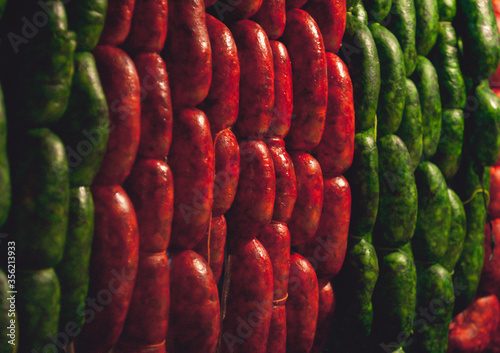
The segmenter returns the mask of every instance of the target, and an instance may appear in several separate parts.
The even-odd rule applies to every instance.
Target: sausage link
[[[257,12],[252,18],[256,22],[260,24],[267,34],[270,39],[276,39],[280,37],[283,33],[285,27],[286,21],[286,15],[285,0],[267,0],[263,1],[261,6]]]
[[[266,353],[286,353],[286,307],[283,305],[274,305],[272,311],[272,315],[270,327]]]
[[[294,8],[300,8],[306,4],[308,0],[286,0],[286,9],[288,10]]]
[[[166,350],[165,345],[164,343],[160,345],[155,345],[152,347],[146,346],[142,346],[128,345],[124,343],[119,342],[115,347],[113,350],[113,353],[167,353]],[[70,351],[70,353],[75,353],[71,351]]]
[[[319,286],[319,301],[317,325],[313,346],[310,353],[320,353],[325,345],[330,329],[332,319],[334,314],[336,302],[334,292],[331,283],[326,280],[320,280],[318,284]]]
[[[309,0],[303,8],[306,11],[311,15],[318,25],[321,31],[323,37],[326,50],[333,53],[337,53],[342,45],[342,39],[345,31],[346,23],[346,0]]]
[[[254,15],[258,11],[262,4],[264,0],[217,0],[209,11],[213,16],[224,22],[231,22],[246,19]]]
[[[104,26],[99,40],[99,44],[117,46],[123,43],[127,37],[129,33],[135,4],[136,0],[107,0],[107,9]]]
[[[137,0],[135,4],[134,10],[132,18],[130,31],[125,43],[125,47],[130,51],[143,52],[160,52],[163,48],[167,33],[168,17],[168,4],[167,0],[150,0],[146,1]]]

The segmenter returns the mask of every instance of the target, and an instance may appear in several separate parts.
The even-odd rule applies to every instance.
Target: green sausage
[[[374,231],[374,243],[376,246],[393,247],[400,247],[412,239],[415,228],[417,217],[417,189],[413,173],[410,167],[410,157],[405,145],[401,139],[395,135],[387,135],[377,141],[379,156],[379,179],[380,188],[379,209]]]
[[[387,17],[391,9],[392,5],[392,0],[364,0],[363,3],[366,9],[368,16],[370,20],[375,22],[380,23]]]
[[[89,268],[93,234],[94,234],[94,207],[91,193],[88,187],[79,187],[70,189],[69,223],[63,259],[55,269],[60,281],[61,289],[61,313],[59,321],[59,330],[64,333],[67,323],[72,322],[76,323],[77,327],[81,328],[83,321],[83,316],[79,315],[77,310],[80,306],[85,304],[85,300],[87,296],[89,281]]]
[[[438,143],[441,135],[442,115],[442,109],[439,91],[439,86],[438,77],[435,69],[431,62],[425,57],[419,56],[417,60],[417,65],[415,71],[412,76],[413,81],[418,90],[421,104],[421,108],[423,129],[423,156],[425,160],[430,159],[436,152]]]
[[[66,6],[69,28],[75,32],[77,37],[77,51],[92,51],[97,44],[104,26],[107,7],[107,0],[81,0],[77,1],[67,1]]]
[[[0,228],[4,225],[9,213],[11,202],[11,188],[10,171],[7,150],[7,123],[2,90],[0,86]]]
[[[365,26],[368,26],[368,15],[362,2],[361,1],[351,10],[352,15],[362,22]]]
[[[464,115],[462,110],[458,109],[448,109],[443,111],[442,128],[442,135],[438,144],[437,151],[432,160],[439,168],[443,174],[446,180],[450,180],[457,172],[459,168],[461,160],[464,135]]]
[[[416,18],[416,44],[417,54],[423,56],[427,56],[428,54],[434,46],[437,40],[439,23],[439,11],[438,0],[418,0],[414,1]]]
[[[438,0],[439,14],[439,20],[442,22],[452,22],[455,18],[457,11],[457,7],[456,0]]]
[[[449,237],[447,251],[441,263],[449,272],[454,271],[455,266],[463,250],[464,242],[466,234],[466,217],[464,207],[459,197],[452,189],[448,189],[448,193],[450,201],[452,219],[449,232]]]
[[[9,296],[8,291],[10,290],[8,286],[8,280],[6,274],[0,268],[0,334],[2,338],[0,341],[0,353],[12,353],[15,347],[9,343],[13,338],[17,338],[16,327],[16,323],[15,310],[14,307],[10,313],[11,303],[8,299]],[[15,335],[9,336],[12,332]],[[12,304],[15,306],[15,303]],[[10,321],[13,320],[13,323]],[[5,256],[7,257],[7,253]]]
[[[347,11],[352,11],[360,2],[361,4],[361,0],[346,0],[346,7]]]
[[[72,187],[83,186],[90,186],[99,169],[105,152],[109,134],[109,114],[106,99],[101,85],[94,58],[91,53],[77,53],[75,57],[75,73],[73,78],[72,91],[69,101],[68,108],[60,121],[54,126],[54,130],[61,138],[65,144],[70,174],[70,183]]]
[[[380,88],[380,65],[376,46],[372,35],[368,27],[351,14],[347,14],[346,21],[346,28],[343,40],[343,44],[339,52],[339,55],[347,65],[352,82],[355,113],[355,126],[356,132],[366,131],[374,126]]]

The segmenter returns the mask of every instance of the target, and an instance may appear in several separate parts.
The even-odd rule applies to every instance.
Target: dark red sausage
[[[165,252],[157,254],[149,254],[140,252],[139,263],[136,282],[126,320],[120,340],[122,342],[135,345],[156,345],[164,342],[167,332],[169,314],[170,300],[169,261]]]
[[[286,7],[287,11],[288,9],[297,8],[301,8],[309,0],[286,0]]]
[[[152,347],[144,346],[145,347],[130,345],[128,345],[124,343],[118,343],[114,349],[113,348],[113,353],[167,353],[166,350],[165,345],[164,343],[160,345],[156,345]]]
[[[328,91],[327,66],[324,45],[320,30],[316,23],[308,13],[299,9],[292,9],[287,12],[287,21],[282,40],[288,50],[292,66],[293,78],[293,109],[291,126],[287,138],[287,144],[291,149],[306,150],[313,148],[320,142],[323,132],[327,107]]]
[[[285,149],[285,144],[283,140],[279,138],[267,138],[266,142],[272,157],[275,171],[276,183],[276,192],[274,210],[272,218],[274,221],[287,223],[290,219],[292,214],[297,197],[297,190],[296,177],[292,159]]]
[[[267,252],[260,242],[255,239],[234,239],[228,248],[229,254],[225,278],[230,279],[224,289],[223,302],[224,307],[222,328],[220,342],[220,353],[265,353],[267,344],[272,313],[273,287],[273,274],[271,261]]]
[[[217,18],[222,21],[226,22],[230,22],[239,20],[246,19],[252,16],[258,11],[262,4],[264,0],[219,0],[214,3],[211,13]]]
[[[270,39],[276,39],[280,37],[283,33],[285,27],[286,21],[286,15],[285,0],[265,0],[256,14],[251,18],[256,22],[260,24],[267,34]]]
[[[90,266],[90,281],[87,299],[87,307],[84,313],[86,322],[76,340],[75,345],[75,350],[84,353],[106,353],[115,345],[122,331],[130,303],[137,274],[139,251],[139,236],[136,217],[132,204],[124,190],[119,186],[99,186],[93,185],[91,189],[95,208],[95,225]]]
[[[135,0],[107,0],[107,12],[104,27],[100,37],[99,44],[116,46],[124,42],[128,35],[130,30],[133,13],[135,4]]]
[[[290,264],[290,278],[288,288],[288,297],[286,305],[287,333],[287,353],[298,353],[309,352],[312,348],[317,325],[319,297],[318,282],[316,275],[312,266],[305,258],[295,253],[291,255]]]
[[[488,211],[492,219],[500,218],[500,166],[495,166],[490,168],[490,201],[488,205]]]
[[[140,235],[139,241],[141,251],[151,253],[161,252],[166,250],[169,243],[171,232],[171,225],[173,217],[173,212],[174,186],[172,173],[168,165],[161,161],[150,159],[142,159],[135,164],[130,175],[126,181],[124,186],[134,206],[136,212]]]
[[[270,41],[273,57],[275,77],[274,85],[275,89],[275,97],[270,126],[267,135],[283,138],[286,136],[290,128],[293,108],[293,98],[292,75],[292,71],[290,59],[286,48],[283,43],[276,41]]]
[[[328,106],[324,134],[318,146],[313,149],[312,153],[321,165],[324,175],[333,176],[337,176],[346,172],[352,163],[354,147],[354,116],[353,93],[351,80],[346,66],[339,57],[331,53],[327,53],[328,75]]]
[[[491,228],[489,222],[486,223],[485,228],[485,242],[484,265],[482,270],[480,282],[478,290],[480,294],[500,294],[500,219],[496,218],[491,223]],[[495,246],[493,250],[493,258],[490,260],[492,254],[491,241],[493,235],[495,242]]]
[[[270,44],[266,34],[260,25],[250,20],[244,20],[233,24],[230,28],[237,46],[241,72],[240,83],[239,112],[235,127],[239,136],[243,138],[256,137],[262,138],[266,133],[270,124],[274,102],[274,75],[273,56]]]
[[[284,304],[279,306],[274,305],[272,311],[272,316],[266,353],[286,353],[286,308]]]
[[[294,167],[297,180],[297,199],[288,225],[292,239],[292,245],[296,246],[305,244],[313,239],[319,224],[323,204],[324,190],[323,177],[319,163],[310,155],[304,152],[292,152],[291,156]]]
[[[325,280],[321,280],[318,284],[319,284],[319,302],[317,326],[313,347],[310,353],[320,353],[322,350],[330,331],[331,322],[335,309],[336,302],[334,292],[331,283]]]
[[[174,114],[173,137],[168,162],[172,170],[174,182],[174,216],[172,226],[171,247],[177,249],[191,249],[202,239],[209,225],[211,211],[213,203],[213,191],[215,172],[214,149],[208,121],[203,112],[194,108],[180,110]]]
[[[240,143],[240,176],[236,196],[232,206],[226,216],[230,236],[247,237],[255,237],[263,227],[267,225],[272,219],[275,197],[276,184],[274,167],[271,154],[263,141],[255,140],[245,140]]]
[[[211,47],[205,19],[205,6],[203,0],[168,0],[168,35],[163,53],[163,57],[167,65],[172,93],[172,102],[175,107],[186,107],[195,106],[205,99],[209,90],[212,74]]]
[[[163,48],[167,33],[168,15],[168,5],[167,0],[136,0],[132,20],[130,31],[125,43],[126,48],[132,51],[143,52],[160,52]]]
[[[212,209],[212,217],[223,215],[231,206],[235,198],[238,184],[240,169],[240,154],[238,142],[231,130],[225,129],[217,134],[214,141],[215,157],[215,172],[214,197],[214,201]]]
[[[224,249],[226,241],[227,229],[226,221],[224,216],[219,216],[211,219],[210,227],[205,236],[193,249],[205,259],[209,265],[213,273],[215,282],[218,283],[221,276],[224,259]]]
[[[140,118],[141,112],[139,79],[133,62],[126,53],[120,49],[110,46],[97,46],[93,51],[103,90],[106,96],[110,118],[110,132],[106,151],[99,171],[94,183],[102,185],[121,185],[130,172],[137,154],[140,135]]]
[[[217,288],[212,272],[204,259],[194,251],[188,250],[175,254],[171,254],[170,279],[171,302],[169,322],[171,322],[167,335],[167,352],[172,353],[212,353],[216,347],[220,329],[220,307]]]
[[[326,50],[330,52],[337,53],[342,45],[342,39],[345,31],[346,21],[346,0],[309,0],[303,8],[306,11],[311,15],[318,25],[321,31],[323,38]]]
[[[142,53],[135,56],[134,60],[141,86],[141,131],[138,154],[144,157],[163,160],[167,154],[170,146],[172,135],[172,107],[168,77],[165,64],[160,56],[155,53]]]
[[[236,45],[230,31],[222,22],[207,14],[206,17],[206,22],[212,50],[212,82],[207,96],[200,106],[207,116],[209,120],[212,133],[214,136],[219,131],[231,127],[235,122],[238,116],[240,67]]]
[[[323,279],[329,279],[337,274],[341,268],[345,258],[351,211],[351,192],[350,187],[346,179],[342,176],[324,180],[324,200],[318,228],[314,239],[301,247],[299,252],[311,262],[316,271],[318,278]]]

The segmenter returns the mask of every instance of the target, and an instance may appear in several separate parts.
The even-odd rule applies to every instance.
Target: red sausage
[[[327,107],[328,91],[327,66],[324,44],[320,30],[313,18],[305,11],[298,9],[292,9],[287,12],[287,21],[282,40],[288,50],[292,66],[293,78],[293,111],[291,127],[287,137],[287,144],[291,149],[306,150],[313,148],[320,142],[323,132]]]
[[[135,4],[135,0],[107,0],[107,10],[104,27],[100,37],[99,44],[117,46],[123,43],[127,37],[129,33]]]
[[[149,158],[163,160],[167,154],[170,146],[172,135],[172,107],[168,77],[165,64],[160,56],[155,53],[142,53],[135,56],[134,60],[141,86],[141,132],[139,146],[138,155]]]
[[[240,67],[236,45],[230,31],[222,22],[207,14],[206,17],[206,22],[212,50],[212,82],[207,96],[200,106],[207,116],[209,120],[212,133],[214,135],[221,130],[231,127],[236,121],[238,115]]]
[[[285,0],[267,0],[263,1],[261,6],[257,13],[251,19],[260,24],[267,34],[270,39],[276,39],[280,37],[283,33],[285,27],[286,21],[286,15]]]
[[[332,319],[335,309],[335,305],[336,305],[334,292],[331,283],[322,279],[319,283],[319,302],[317,326],[313,347],[310,353],[319,353],[321,352],[329,334]]]
[[[354,112],[352,83],[346,66],[339,57],[331,53],[327,53],[328,75],[328,106],[324,134],[318,146],[313,149],[311,153],[318,161],[322,168],[324,175],[333,176],[337,176],[346,172],[352,163],[354,147]]]
[[[168,162],[172,170],[174,182],[174,213],[172,226],[171,247],[177,249],[191,249],[202,239],[209,225],[213,199],[213,191],[215,172],[214,149],[208,121],[203,112],[194,108],[180,110],[174,114],[173,137]]]
[[[273,57],[275,77],[274,85],[275,89],[275,97],[270,126],[267,135],[283,138],[286,136],[290,128],[293,108],[293,102],[292,71],[290,59],[286,48],[283,43],[276,41],[270,41]]]
[[[172,102],[175,107],[186,107],[195,106],[205,99],[209,90],[212,74],[211,47],[205,19],[205,6],[203,0],[168,0],[168,34],[163,54],[170,77],[170,82],[172,94]]]
[[[221,353],[265,353],[267,344],[272,313],[273,287],[273,275],[271,261],[267,252],[260,242],[255,239],[236,239],[230,243],[226,277],[230,280],[224,288],[223,299],[223,318],[220,342]]]
[[[304,152],[292,152],[291,156],[294,167],[297,180],[297,198],[290,221],[288,225],[292,239],[292,246],[302,245],[312,240],[315,234],[319,224],[323,204],[324,192],[324,187],[322,173],[319,163],[310,155]]]
[[[308,0],[286,0],[286,9],[288,10],[294,8],[300,8],[306,4]]]
[[[273,216],[272,218],[274,221],[288,223],[291,217],[297,197],[297,188],[295,170],[290,156],[285,149],[285,144],[283,140],[279,138],[267,138],[266,142],[272,157],[275,171],[276,183],[276,192]]]
[[[167,33],[168,15],[168,5],[167,0],[136,0],[131,26],[130,32],[125,43],[126,48],[132,51],[143,52],[160,52],[163,48]]]
[[[166,351],[165,344],[155,345],[151,347],[147,346],[141,346],[129,345],[122,343],[118,343],[114,349],[113,348],[113,353],[167,353]]]
[[[489,221],[485,225],[485,242],[484,265],[482,271],[478,292],[482,294],[500,294],[500,219],[497,219],[492,220],[491,227]],[[493,250],[493,258],[490,260],[492,254],[491,241],[493,235],[495,242],[495,246]]]
[[[128,194],[134,206],[136,212],[140,235],[140,248],[141,252],[156,253],[167,250],[171,233],[171,226],[173,215],[174,186],[172,173],[168,165],[161,161],[150,159],[144,159],[138,161],[134,166],[130,175],[126,181],[124,187]]]
[[[342,176],[331,179],[324,179],[324,200],[318,228],[316,232],[315,239],[302,246],[299,252],[312,263],[319,279],[329,279],[337,274],[340,270],[344,261],[346,252],[351,210],[351,192],[350,187],[346,179]]]
[[[227,229],[226,221],[224,216],[217,216],[219,217],[212,218],[209,230],[201,241],[192,249],[195,251],[205,259],[209,265],[213,273],[215,282],[218,283],[222,273],[224,258],[224,249],[226,241]]]
[[[87,301],[87,310],[85,310],[86,322],[76,340],[75,345],[76,351],[84,353],[106,353],[115,345],[122,331],[130,303],[137,274],[139,251],[139,236],[136,217],[132,204],[124,190],[119,186],[99,186],[93,185],[91,189],[95,208],[95,226],[90,266],[90,280]]]
[[[238,184],[240,168],[240,154],[238,142],[231,130],[226,129],[217,134],[214,144],[215,154],[215,171],[214,196],[214,201],[212,211],[212,217],[223,215],[231,206],[235,198]]]
[[[321,31],[323,37],[326,50],[330,52],[337,53],[342,45],[342,39],[345,31],[346,21],[346,0],[309,0],[303,8],[306,11],[311,15],[318,25]]]
[[[488,211],[492,219],[500,218],[500,166],[495,166],[490,168],[490,201],[488,207]]]
[[[235,127],[240,137],[245,138],[253,137],[262,138],[267,131],[270,125],[274,103],[274,75],[273,56],[270,44],[266,34],[260,25],[250,20],[244,20],[233,24],[230,28],[237,46],[241,72],[240,83],[239,112]]]
[[[214,3],[211,13],[217,18],[222,21],[226,22],[230,22],[249,18],[250,17],[257,13],[263,2],[263,0],[219,0]]]
[[[140,100],[140,88],[138,75],[133,62],[126,53],[120,49],[110,46],[97,46],[93,51],[102,86],[107,100],[110,118],[110,132],[106,151],[99,171],[94,183],[102,185],[121,185],[130,172],[137,154],[140,136],[140,117],[141,113]]]
[[[269,334],[266,353],[286,353],[286,309],[285,305],[274,305],[272,311],[272,315]]]
[[[136,282],[126,320],[120,340],[125,343],[135,345],[156,345],[164,342],[167,332],[170,301],[169,261],[165,252],[157,254],[149,254],[140,252],[139,263]]]
[[[297,353],[310,352],[313,344],[317,323],[319,298],[318,281],[312,265],[304,258],[298,254],[295,253],[291,255],[290,264],[290,278],[288,288],[288,299],[286,305],[287,333],[287,353]]]
[[[167,335],[167,352],[172,353],[212,353],[216,347],[220,330],[220,307],[217,287],[213,277],[212,272],[204,259],[194,251],[188,250],[171,255],[170,285],[171,297],[170,315],[169,320],[172,324],[169,328]]]
[[[245,140],[240,143],[240,176],[236,196],[232,206],[226,216],[229,234],[233,236],[244,237],[255,237],[263,227],[270,223],[272,217],[275,199],[275,192],[276,184],[274,167],[271,154],[263,141],[255,140]]]

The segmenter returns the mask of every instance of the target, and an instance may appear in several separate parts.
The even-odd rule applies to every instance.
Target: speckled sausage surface
[[[125,43],[125,46],[128,50],[140,52],[160,52],[163,48],[167,33],[168,19],[168,0],[136,0],[133,13],[130,31]]]
[[[346,24],[346,0],[309,0],[303,9],[309,13],[317,23],[321,31],[323,37],[326,50],[333,53],[337,53],[342,45],[342,40]]]
[[[334,314],[336,302],[335,299],[335,295],[331,283],[326,280],[319,280],[319,300],[318,315],[316,333],[314,339],[314,343],[310,353],[320,353],[325,345],[330,329],[332,318]]]
[[[278,306],[274,305],[272,311],[272,315],[266,353],[286,353],[286,309],[285,305],[280,305]]]
[[[276,39],[280,37],[283,33],[286,22],[286,13],[285,0],[264,0],[259,10],[252,18],[255,21],[261,25],[267,34],[270,39]]]
[[[107,10],[104,27],[99,40],[99,44],[107,44],[116,46],[123,43],[129,33],[135,4],[136,0],[107,0]]]

